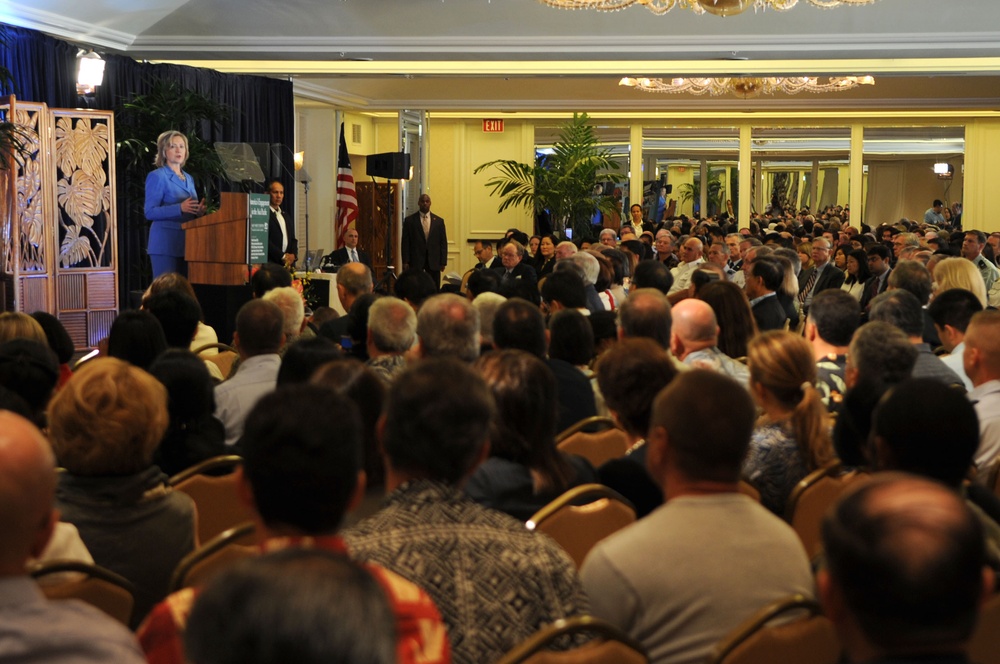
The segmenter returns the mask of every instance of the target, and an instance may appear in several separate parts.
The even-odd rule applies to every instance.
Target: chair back
[[[1000,594],[995,594],[986,601],[980,611],[979,619],[969,644],[969,660],[982,664],[1000,664]]]
[[[529,529],[545,533],[562,546],[579,567],[590,550],[601,540],[637,520],[635,508],[628,500],[613,490],[600,484],[585,484],[569,490],[537,512],[526,524]]]
[[[826,511],[852,483],[867,478],[868,474],[857,472],[843,474],[839,462],[834,462],[809,474],[798,483],[791,493],[786,506],[786,518],[800,538],[810,559],[814,558],[822,551],[821,534],[821,524]]]
[[[245,522],[218,535],[186,556],[179,562],[172,575],[170,585],[171,594],[185,587],[199,587],[204,585],[211,577],[240,560],[257,554],[259,549],[253,544],[255,531],[253,522]]]
[[[232,366],[238,356],[236,349],[228,344],[220,343],[210,343],[200,346],[192,351],[194,354],[199,356],[202,360],[210,361],[218,367],[224,379],[228,378],[231,372]],[[219,351],[215,354],[209,355],[200,355],[205,351],[214,349]]]
[[[800,664],[805,661],[814,664],[836,664],[840,661],[842,648],[838,640],[832,623],[820,613],[820,606],[814,601],[797,595],[776,602],[764,608],[741,625],[716,646],[706,660],[706,664]]]
[[[221,533],[252,518],[250,511],[239,500],[236,488],[235,471],[221,476],[211,476],[203,474],[210,471],[229,468],[234,471],[241,461],[240,457],[233,455],[225,455],[206,460],[172,477],[169,481],[175,490],[183,492],[190,496],[195,504],[197,512],[196,536],[198,544],[205,543]]]
[[[506,654],[496,664],[647,664],[649,660],[642,645],[613,625],[591,616],[577,616],[558,621],[540,630]],[[581,647],[566,651],[555,651],[547,650],[556,639],[582,632],[595,634],[595,638]]]
[[[594,432],[609,429],[617,428],[617,424],[612,418],[604,416],[591,416],[578,421],[558,434],[557,435],[555,441],[558,444],[572,435],[578,432],[583,431]]]
[[[579,431],[567,437],[557,444],[557,448],[563,452],[580,456],[588,460],[595,468],[610,460],[624,455],[629,447],[627,435],[624,430],[617,428],[612,428],[595,433]]]
[[[73,560],[53,560],[37,564],[31,570],[31,576],[39,582],[43,593],[49,600],[78,599],[99,609],[125,626],[129,626],[134,604],[134,586],[125,578],[109,570],[91,563]],[[65,579],[55,583],[45,583],[45,577],[58,574]],[[65,575],[68,571],[73,574]]]

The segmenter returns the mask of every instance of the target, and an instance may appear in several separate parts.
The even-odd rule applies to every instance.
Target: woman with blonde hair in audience
[[[933,277],[935,285],[934,292],[940,293],[950,289],[958,288],[972,292],[977,298],[985,309],[988,305],[987,294],[984,280],[975,264],[965,258],[957,257],[950,257],[937,262],[934,268]]]
[[[799,273],[813,267],[814,263],[812,257],[812,243],[807,241],[806,242],[802,242],[795,248],[800,259],[801,265],[801,269]]]
[[[483,356],[475,363],[488,384],[496,402],[497,409],[490,441],[490,457],[472,474],[465,487],[467,494],[475,501],[525,521],[541,508],[569,489],[580,484],[598,481],[596,470],[583,458],[558,451],[555,444],[557,413],[556,378],[543,361],[531,354],[520,350],[498,350]]]
[[[748,454],[744,464],[744,477],[760,491],[762,504],[776,514],[783,516],[787,499],[795,485],[809,473],[831,462],[835,457],[829,433],[829,421],[826,409],[815,386],[816,368],[811,347],[803,337],[785,331],[769,331],[756,337],[749,343],[748,360],[751,393],[763,413],[753,433]]]
[[[55,501],[64,521],[75,525],[96,563],[127,578],[136,588],[131,625],[135,629],[155,603],[166,597],[173,568],[195,547],[195,508],[189,496],[173,491],[165,474],[151,461],[168,425],[167,389],[148,373],[116,358],[99,358],[86,363],[54,397],[49,408],[49,437],[59,465],[66,470],[60,474]]]
[[[15,339],[27,339],[48,345],[48,339],[42,326],[28,314],[21,312],[5,312],[0,314],[0,343]]]

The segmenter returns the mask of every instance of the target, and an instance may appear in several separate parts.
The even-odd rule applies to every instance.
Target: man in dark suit
[[[266,188],[270,198],[270,211],[268,229],[268,262],[284,265],[295,263],[297,256],[297,241],[293,222],[284,218],[280,208],[284,195],[284,187],[279,179],[273,178],[266,183]]]
[[[499,257],[494,255],[492,244],[488,241],[476,241],[474,245],[474,254],[480,262],[476,264],[474,269],[478,270],[483,269],[497,269],[501,267],[502,263]]]
[[[345,233],[344,238],[345,246],[332,252],[327,257],[328,261],[337,267],[353,262],[360,262],[367,266],[369,270],[373,270],[371,260],[370,254],[357,248],[359,236],[358,232],[353,228],[349,228]]]
[[[866,253],[869,270],[872,275],[865,283],[860,302],[863,318],[867,321],[867,313],[870,308],[871,301],[878,295],[886,291],[888,287],[889,276],[891,272],[890,263],[890,251],[885,245],[877,244],[870,247]]]
[[[807,314],[813,298],[817,294],[828,289],[839,289],[845,281],[846,276],[844,272],[833,264],[830,259],[832,247],[831,242],[825,238],[815,238],[812,244],[812,258],[814,262],[814,267],[804,270],[799,278],[800,288],[798,299],[802,306],[802,311]]]
[[[492,268],[501,275],[501,286],[518,279],[526,280],[533,284],[537,284],[537,275],[533,267],[524,263],[523,259],[526,252],[524,246],[516,240],[511,239],[500,249],[501,266]]]
[[[753,315],[761,332],[784,329],[787,318],[786,311],[777,298],[776,291],[780,288],[784,278],[784,269],[778,261],[768,256],[762,256],[754,260],[746,281],[745,291],[750,301]]]
[[[405,218],[403,223],[401,245],[401,257],[404,269],[422,269],[430,275],[436,287],[440,286],[440,274],[447,264],[448,247],[445,224],[442,218],[430,212],[431,200],[428,194],[421,194],[418,200],[418,212]]]

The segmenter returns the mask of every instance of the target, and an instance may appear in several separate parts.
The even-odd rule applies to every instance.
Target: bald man
[[[671,271],[674,277],[674,283],[668,295],[681,291],[686,291],[690,284],[693,272],[705,261],[703,257],[704,247],[702,241],[692,237],[685,241],[680,247],[680,264]]]
[[[727,356],[717,347],[718,337],[720,329],[713,309],[706,302],[693,298],[689,298],[677,303],[672,310],[673,323],[671,329],[671,351],[678,360],[693,368],[709,369],[731,377],[748,388],[749,375],[748,368],[743,364]]]
[[[825,614],[833,623],[850,662],[918,662],[955,663],[968,662],[967,650],[981,605],[992,592],[994,577],[985,560],[982,527],[957,493],[938,483],[898,473],[880,473],[843,498],[826,516],[823,526],[823,542],[827,565],[817,574],[817,583]]]
[[[7,411],[0,411],[0,661],[60,663],[119,662],[140,663],[145,661],[132,634],[123,626],[97,609],[78,601],[49,602],[25,571],[27,559],[40,556],[49,541],[59,517],[53,506],[56,478],[54,459],[49,445],[37,428],[26,420]]]

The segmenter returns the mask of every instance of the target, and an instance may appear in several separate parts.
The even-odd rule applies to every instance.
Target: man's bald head
[[[846,495],[828,514],[823,524],[823,542],[828,566],[818,579],[827,614],[837,627],[849,655],[856,661],[859,654],[886,656],[927,652],[953,652],[962,650],[970,638],[986,586],[992,586],[992,575],[985,570],[984,538],[981,525],[958,493],[938,483],[899,473],[881,473]]]
[[[718,324],[714,311],[709,304],[701,300],[693,298],[689,298],[680,302],[672,307],[673,329],[674,333],[686,342],[711,342],[713,346],[718,333]]]
[[[55,522],[53,504],[56,482],[54,457],[49,445],[39,430],[27,420],[7,411],[0,411],[0,577],[23,574],[26,560],[41,553],[48,541]]]

